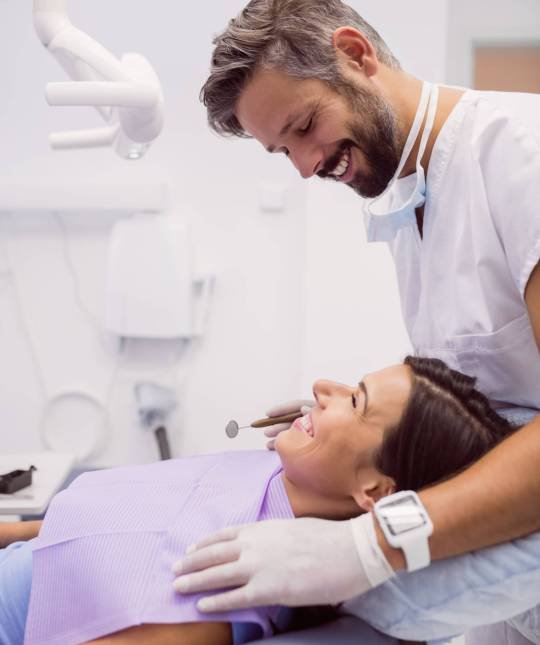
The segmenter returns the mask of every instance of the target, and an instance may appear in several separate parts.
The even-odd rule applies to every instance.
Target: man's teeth
[[[309,414],[302,417],[301,416],[300,422],[302,426],[302,427],[307,434],[312,437],[314,436],[310,415]]]
[[[350,161],[350,154],[348,150],[343,153],[343,154],[338,164],[330,174],[336,177],[340,177],[344,175],[348,169]]]

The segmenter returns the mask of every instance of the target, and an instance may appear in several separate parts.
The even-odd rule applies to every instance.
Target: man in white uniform
[[[540,410],[540,95],[472,92],[425,83],[404,72],[378,33],[340,0],[253,0],[216,40],[210,76],[202,91],[211,127],[221,134],[255,137],[268,151],[286,154],[304,178],[316,175],[346,184],[361,195],[368,239],[388,242],[395,262],[404,318],[416,354],[444,359],[450,366],[477,377],[479,386],[493,401]],[[406,540],[383,508],[350,522],[294,521],[251,526],[210,538],[183,562],[179,587],[184,591],[237,587],[200,603],[203,611],[266,603],[297,604],[336,603],[351,598],[390,578],[396,570],[421,568],[430,562],[521,537],[540,530],[540,419],[530,423],[469,470],[420,494],[418,501],[396,499],[393,504],[416,517]],[[424,525],[425,511],[435,526],[430,539]]]

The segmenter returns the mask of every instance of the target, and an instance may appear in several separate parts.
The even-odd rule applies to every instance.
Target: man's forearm
[[[16,522],[0,523],[0,548],[3,548],[16,541],[25,541],[37,536],[42,523],[41,521],[30,521],[26,522]]]
[[[434,530],[429,542],[432,560],[442,559],[518,538],[540,530],[540,417],[507,439],[464,472],[449,480],[421,492],[420,496],[433,522]],[[379,544],[394,570],[405,569],[405,563],[402,550],[389,547],[379,526],[375,521]]]

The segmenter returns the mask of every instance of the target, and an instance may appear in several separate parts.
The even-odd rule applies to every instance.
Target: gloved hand
[[[344,521],[332,521],[310,518],[290,520],[273,520],[225,529],[203,540],[189,550],[187,556],[173,565],[173,572],[180,575],[173,584],[175,590],[184,594],[231,587],[235,589],[200,599],[196,607],[203,613],[266,605],[300,606],[305,605],[334,604],[354,597],[385,581],[394,574],[377,543],[371,513],[352,520]]]
[[[311,400],[294,400],[274,407],[267,411],[266,414],[269,417],[279,416],[299,411],[306,415],[315,404],[315,401]],[[270,450],[274,450],[275,438],[279,433],[290,428],[291,423],[286,423],[276,424],[265,429],[264,434],[271,439],[267,444],[267,448]]]

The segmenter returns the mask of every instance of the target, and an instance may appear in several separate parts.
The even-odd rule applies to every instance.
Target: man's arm
[[[540,530],[540,416],[502,443],[464,472],[448,481],[423,491],[420,496],[434,524],[434,531],[429,541],[432,560],[445,558],[521,537]],[[540,262],[532,272],[525,289],[525,300],[537,344],[540,349]],[[395,571],[406,567],[401,549],[392,549],[386,541],[380,528],[376,522],[377,537],[380,546]],[[530,360],[540,360],[540,354],[536,357],[532,356]]]
[[[540,530],[540,418],[537,418],[503,442],[461,474],[419,494],[433,522],[434,530],[429,542],[432,561],[445,558],[521,537]],[[395,571],[406,568],[402,551],[391,548],[386,541],[379,526],[375,521],[379,545]]]
[[[38,535],[42,522],[40,521],[27,521],[25,522],[12,522],[0,523],[0,548],[3,548],[16,541],[25,541],[33,538]]]

